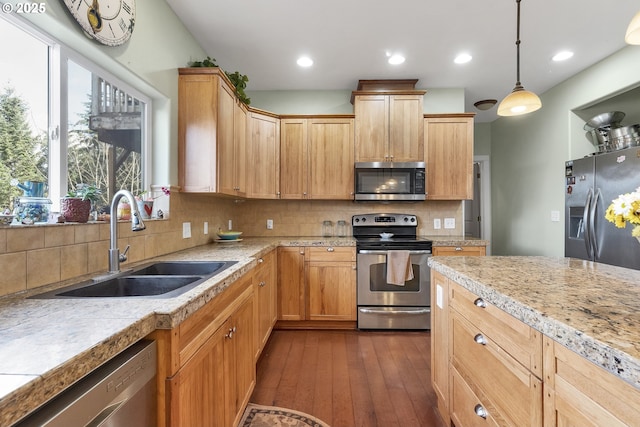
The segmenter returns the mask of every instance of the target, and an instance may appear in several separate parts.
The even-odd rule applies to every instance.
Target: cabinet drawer
[[[539,378],[542,378],[542,334],[505,312],[480,298],[457,284],[452,284],[451,295],[451,306],[480,330],[484,335],[488,337]]]
[[[452,364],[471,384],[478,388],[486,399],[482,404],[487,408],[493,408],[495,418],[499,417],[505,420],[503,424],[513,426],[542,426],[542,382],[501,348],[496,342],[483,334],[481,330],[462,317],[459,313],[452,311],[451,331],[452,347]]]
[[[433,248],[433,255],[436,256],[486,256],[486,248],[483,246],[437,246]]]
[[[325,261],[338,262],[342,261],[351,262],[355,261],[355,247],[334,247],[330,246],[328,247],[311,247],[307,248],[308,261],[314,262],[321,261],[319,262]]]
[[[469,386],[463,379],[456,369],[451,369],[451,384],[452,390],[451,403],[451,418],[455,425],[461,427],[474,426],[498,427],[500,424],[493,418],[493,413],[482,404],[480,399],[477,397]]]

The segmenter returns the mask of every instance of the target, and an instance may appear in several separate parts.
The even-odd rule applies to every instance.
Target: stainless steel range
[[[353,234],[356,239],[357,259],[357,285],[358,329],[430,329],[430,270],[426,262],[432,251],[432,241],[416,235],[418,221],[415,215],[382,213],[358,215],[352,217]],[[398,262],[408,262],[406,275],[402,267],[398,281]],[[392,237],[381,237],[381,233],[392,233]],[[390,281],[389,272],[394,272]]]

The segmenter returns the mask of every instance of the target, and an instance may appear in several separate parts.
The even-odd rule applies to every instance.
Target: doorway
[[[491,240],[491,218],[490,207],[491,203],[490,192],[490,163],[489,156],[475,156],[473,165],[474,187],[474,194],[473,199],[463,201],[464,231],[465,237],[473,237],[485,240]],[[490,255],[490,245],[487,248],[487,255]]]

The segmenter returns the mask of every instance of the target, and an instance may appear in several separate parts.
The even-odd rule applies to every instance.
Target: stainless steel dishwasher
[[[23,420],[13,426],[18,427],[126,427],[151,427],[157,425],[156,364],[156,342],[143,340],[133,345],[104,364],[67,389]]]

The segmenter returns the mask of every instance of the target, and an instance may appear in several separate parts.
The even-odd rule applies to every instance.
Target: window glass
[[[12,210],[14,203],[19,196],[26,194],[18,185],[25,187],[25,182],[32,181],[46,182],[48,172],[48,141],[47,137],[48,121],[48,45],[4,19],[0,19],[0,42],[0,211]]]

